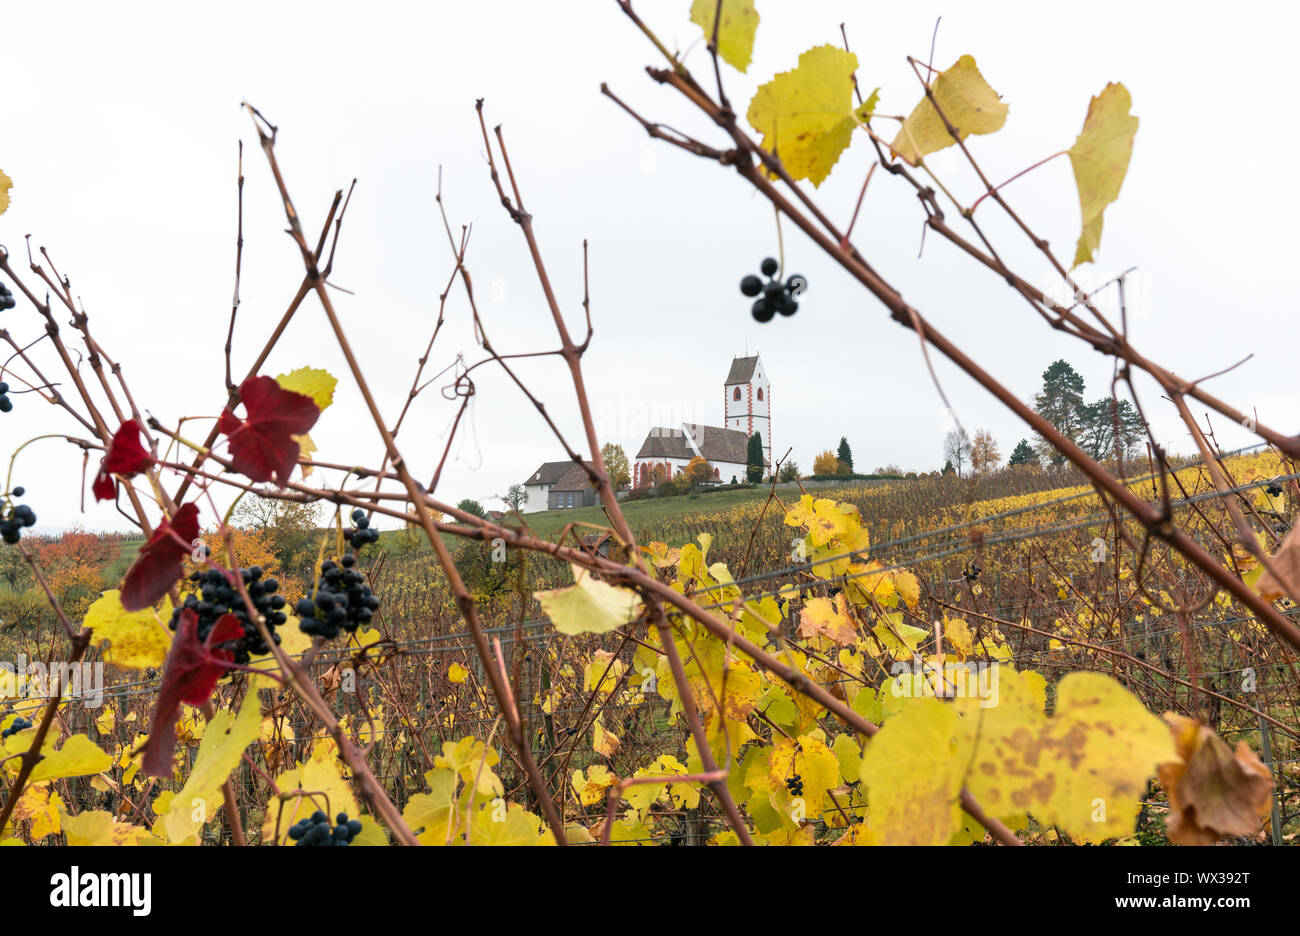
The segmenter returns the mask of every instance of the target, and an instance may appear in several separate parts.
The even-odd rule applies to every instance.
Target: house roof
[[[681,429],[673,429],[662,427],[652,427],[635,458],[671,457],[676,458],[690,458],[695,454],[690,448]]]
[[[738,430],[684,423],[682,430],[657,427],[651,429],[635,458],[669,458],[690,459],[696,455],[696,447],[704,458],[711,463],[746,464],[748,437],[746,433]],[[690,432],[695,448],[690,444],[683,430]]]
[[[561,461],[544,463],[522,483],[526,485],[548,485],[553,484],[561,478],[570,468],[574,467],[574,461]]]
[[[734,358],[725,383],[726,386],[749,383],[752,378],[758,363],[758,355]]]
[[[589,485],[590,479],[586,470],[580,465],[571,462],[568,469],[552,486],[551,490],[556,492],[581,491]]]
[[[684,424],[684,428],[690,433],[702,456],[710,462],[721,462],[739,464],[746,464],[749,435],[739,430],[691,424]]]

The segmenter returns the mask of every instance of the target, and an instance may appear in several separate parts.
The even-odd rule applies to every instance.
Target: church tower
[[[769,470],[772,463],[771,413],[771,390],[767,375],[759,355],[734,358],[724,386],[725,400],[725,419],[723,424],[726,429],[744,431],[748,437],[758,432],[761,438],[764,454]]]

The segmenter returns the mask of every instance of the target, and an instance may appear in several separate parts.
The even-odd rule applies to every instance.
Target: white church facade
[[[724,483],[745,478],[749,437],[759,434],[763,448],[765,474],[771,464],[771,386],[760,358],[757,354],[733,359],[724,386],[724,421],[722,426],[707,426],[685,422],[677,427],[653,427],[635,456],[632,468],[632,483],[635,488],[654,485],[656,476],[674,476],[684,470],[693,458],[702,457],[711,465],[715,479]]]

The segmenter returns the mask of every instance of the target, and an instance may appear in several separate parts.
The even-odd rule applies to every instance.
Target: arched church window
[[[757,391],[757,399],[761,402],[764,398],[763,391],[761,387]]]
[[[737,401],[741,401],[741,391],[738,385],[734,391],[733,396],[733,400]]]

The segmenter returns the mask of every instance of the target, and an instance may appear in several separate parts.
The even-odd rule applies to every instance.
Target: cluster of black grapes
[[[0,282],[0,311],[3,311],[14,308],[16,303],[14,297],[6,284]]]
[[[973,584],[977,580],[982,570],[977,564],[972,563],[962,572],[962,577]]]
[[[186,608],[193,610],[198,618],[198,638],[205,641],[216,622],[225,614],[234,614],[243,628],[243,637],[225,643],[235,653],[235,662],[245,666],[251,657],[268,653],[270,649],[247,613],[242,597],[221,571],[211,569],[191,573],[188,579],[198,587],[198,595],[188,595],[183,605],[173,611],[170,626],[173,631],[178,627],[182,611]],[[245,588],[255,608],[264,617],[276,645],[281,641],[274,628],[286,622],[288,616],[281,610],[287,601],[278,593],[279,583],[274,577],[264,577],[260,566],[240,570]]]
[[[336,817],[336,825],[331,826],[327,814],[319,810],[309,817],[301,820],[293,825],[288,832],[289,838],[295,840],[295,846],[347,846],[361,832],[362,826],[360,820],[350,819],[346,813],[339,813]]]
[[[321,564],[320,579],[314,592],[297,603],[296,608],[300,616],[300,628],[303,633],[332,640],[342,629],[352,633],[359,627],[370,622],[380,603],[365,580],[364,576],[357,568],[355,551],[344,554],[338,563],[328,560]],[[364,510],[356,509],[351,516],[354,526],[346,532],[345,539],[354,551],[379,539],[378,531],[371,528]]]
[[[13,404],[8,395],[9,385],[5,381],[0,381],[0,412],[7,413],[12,410]]]
[[[322,564],[320,579],[313,594],[300,600],[296,607],[300,617],[300,629],[306,634],[332,639],[343,630],[353,633],[362,625],[369,623],[380,603],[365,581],[364,575],[355,568],[356,556],[347,552],[338,563],[328,560]]]
[[[343,629],[353,634],[359,626],[369,623],[379,605],[379,598],[373,594],[362,573],[354,568],[356,560],[352,553],[346,553],[338,563],[327,561],[322,563],[320,580],[313,594],[300,600],[296,607],[300,617],[300,629],[306,634],[332,639]]]
[[[762,323],[770,321],[778,312],[787,317],[797,312],[798,304],[795,298],[807,288],[807,280],[799,274],[791,275],[784,283],[774,277],[779,268],[776,259],[769,257],[762,260],[760,267],[762,274],[770,278],[766,284],[759,276],[751,274],[742,278],[740,286],[742,293],[749,298],[757,297],[752,306],[753,318]]]
[[[15,718],[9,727],[0,732],[0,741],[12,735],[16,734],[33,726],[32,722],[24,717],[19,716]]]
[[[1275,497],[1280,496],[1283,492],[1283,488],[1275,481],[1269,484],[1266,490],[1268,495],[1271,497]]]
[[[20,504],[0,513],[0,538],[6,543],[12,545],[17,544],[21,538],[21,529],[35,525],[36,516],[29,506]],[[22,497],[25,493],[25,489],[21,487],[16,487],[11,494],[15,497]]]
[[[795,774],[791,777],[786,779],[785,784],[789,793],[793,797],[802,797],[803,793],[803,786],[800,774]]]
[[[354,526],[345,533],[345,538],[354,551],[359,551],[361,547],[367,544],[377,542],[379,538],[379,531],[370,528],[369,521],[364,511],[359,508],[352,512],[351,517]]]

